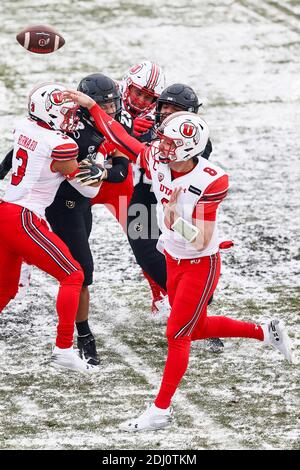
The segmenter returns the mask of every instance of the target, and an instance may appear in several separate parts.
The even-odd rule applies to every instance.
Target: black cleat
[[[224,344],[222,340],[219,338],[210,338],[205,340],[205,349],[209,352],[215,353],[219,353],[223,352],[224,348]]]
[[[95,339],[92,333],[89,334],[84,336],[78,336],[77,339],[77,344],[79,351],[80,357],[85,360],[88,364],[95,365],[99,365],[100,363],[100,358],[97,352]]]

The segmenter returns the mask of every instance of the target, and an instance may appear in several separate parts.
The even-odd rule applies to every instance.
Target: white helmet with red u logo
[[[155,107],[155,102],[165,87],[165,76],[160,66],[153,62],[149,61],[145,61],[131,67],[129,71],[123,76],[124,83],[123,100],[126,110],[130,113],[135,115],[144,113]],[[146,101],[143,96],[137,97],[137,92],[138,90],[148,97]]]
[[[50,126],[52,129],[59,130],[66,132],[73,132],[77,128],[79,119],[76,114],[79,106],[73,102],[64,98],[63,93],[66,89],[64,85],[57,83],[48,82],[46,83],[39,84],[29,93],[28,106],[28,110],[29,114],[33,119],[42,121]]]
[[[208,141],[209,135],[209,128],[205,121],[196,114],[183,111],[180,111],[172,114],[165,119],[157,131],[157,135],[160,139],[159,150],[159,160],[166,163],[171,162],[178,162],[188,160],[196,156],[200,156],[204,151]]]

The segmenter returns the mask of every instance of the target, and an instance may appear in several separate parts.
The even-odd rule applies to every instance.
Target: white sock
[[[70,351],[74,348],[73,347],[72,345],[70,348],[60,348],[57,346],[55,346],[54,350],[58,351],[57,352]]]
[[[157,406],[153,403],[150,408],[154,413],[155,414],[168,414],[169,412],[170,407],[166,408],[168,409],[163,409],[156,407]]]

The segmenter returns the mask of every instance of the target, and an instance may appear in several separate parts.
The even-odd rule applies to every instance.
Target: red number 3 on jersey
[[[17,172],[12,174],[11,180],[11,184],[16,186],[19,185],[23,178],[25,174],[27,165],[28,158],[28,154],[26,150],[19,148],[16,154],[16,158],[20,161],[19,165],[17,169]]]

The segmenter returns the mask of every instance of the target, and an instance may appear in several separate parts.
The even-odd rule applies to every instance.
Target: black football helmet
[[[166,88],[161,94],[157,100],[156,106],[155,119],[157,124],[160,124],[167,116],[167,114],[161,114],[161,109],[163,104],[171,104],[177,106],[184,111],[195,113],[198,113],[198,108],[202,105],[193,89],[189,86],[180,83],[176,83]]]
[[[77,89],[82,92],[86,94],[90,97],[95,100],[98,105],[100,106],[105,103],[114,102],[116,107],[115,119],[119,121],[122,109],[121,98],[118,85],[115,81],[101,73],[96,73],[87,76],[81,80],[79,84]],[[90,114],[86,108],[82,108],[82,112],[90,119]]]

